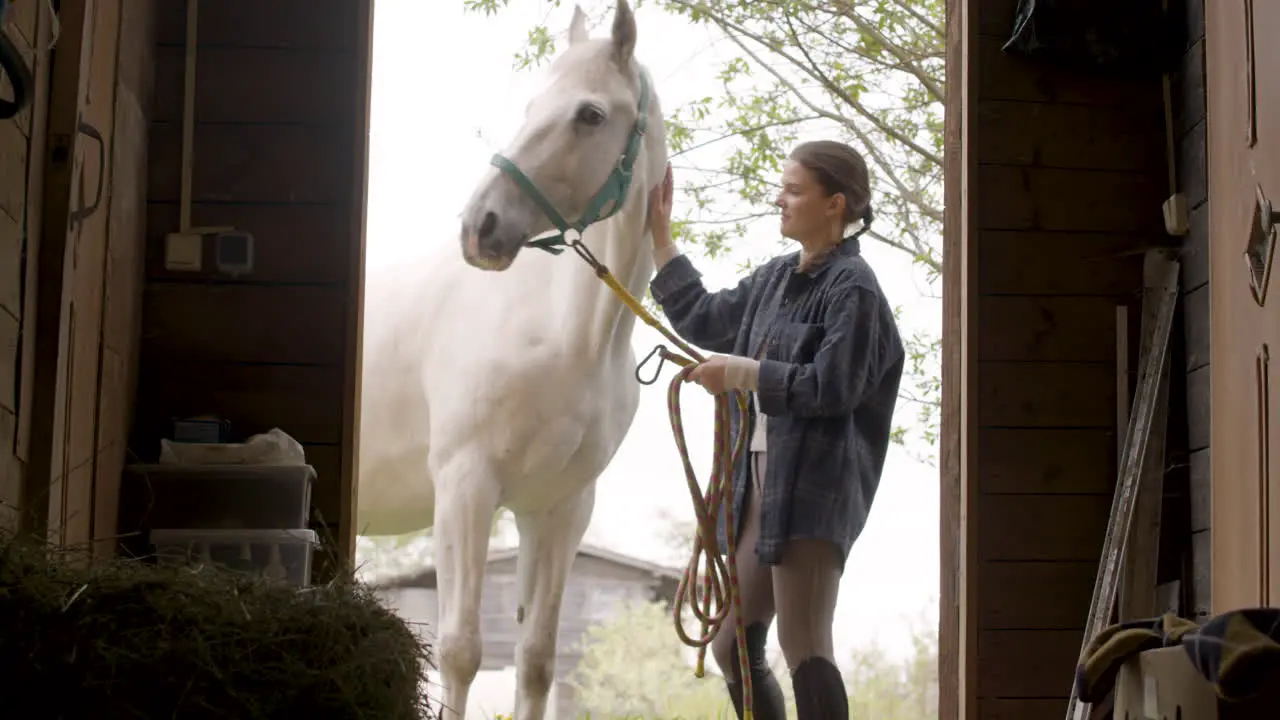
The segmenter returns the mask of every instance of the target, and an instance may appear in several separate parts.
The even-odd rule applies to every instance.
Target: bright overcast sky
[[[495,18],[463,13],[461,0],[378,0],[376,7],[368,230],[369,282],[376,281],[378,269],[423,254],[433,243],[456,243],[458,212],[486,167],[489,156],[519,127],[526,98],[537,88],[538,71],[514,71],[511,56],[523,46],[528,29],[551,14],[553,31],[564,29],[573,5],[552,10],[547,0],[511,0],[512,8]],[[938,592],[939,555],[937,470],[893,448],[870,519],[848,562],[837,617],[837,654],[846,657],[855,645],[877,638],[894,650],[904,649],[907,618],[930,606]],[[663,542],[664,512],[687,519],[692,515],[688,492],[667,420],[664,381],[645,389],[631,432],[601,479],[588,542],[653,561],[672,561]],[[637,57],[652,70],[656,90],[667,113],[694,99],[718,93],[716,58],[727,50],[710,30],[698,28],[649,6],[638,11],[639,35]],[[937,303],[921,304],[916,277],[902,254],[867,242],[865,250],[892,302],[905,307],[910,326],[938,329]],[[709,465],[712,415],[710,397],[693,389],[683,397],[690,445],[704,482]],[[696,261],[714,288],[736,282],[735,260]],[[770,251],[777,239],[765,221],[737,259]],[[660,340],[654,331],[638,323],[634,346],[642,357]],[[914,409],[900,407],[901,420],[908,420]]]

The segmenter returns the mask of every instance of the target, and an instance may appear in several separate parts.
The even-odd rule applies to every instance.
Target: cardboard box
[[[1217,720],[1217,698],[1214,689],[1196,670],[1182,647],[1168,647],[1146,651],[1131,659],[1122,666],[1115,687],[1114,720]]]
[[[1131,659],[1121,668],[1115,686],[1114,720],[1275,720],[1280,717],[1280,692],[1272,691],[1243,703],[1227,703],[1219,699],[1214,688],[1195,668],[1182,647],[1168,647],[1146,651]]]

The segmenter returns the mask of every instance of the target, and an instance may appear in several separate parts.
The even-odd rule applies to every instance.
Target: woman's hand
[[[668,163],[663,181],[651,190],[648,203],[648,220],[655,249],[660,249],[672,245],[670,225],[673,193],[673,180],[671,167]]]
[[[688,374],[688,380],[700,385],[710,393],[715,394],[725,393],[728,389],[726,370],[728,363],[727,357],[720,355],[712,355],[703,362],[695,366]]]

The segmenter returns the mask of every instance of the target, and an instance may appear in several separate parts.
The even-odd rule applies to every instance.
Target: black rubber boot
[[[769,667],[765,655],[768,625],[763,623],[755,623],[745,628],[750,673],[753,695],[753,720],[786,720],[786,705],[783,693],[777,678]],[[726,686],[733,706],[739,720],[744,718],[743,688],[738,676],[738,653],[736,643],[732,655],[733,671],[726,675]]]
[[[799,664],[792,673],[792,680],[796,703],[798,720],[848,720],[849,716],[847,691],[837,667],[824,658],[811,658]]]

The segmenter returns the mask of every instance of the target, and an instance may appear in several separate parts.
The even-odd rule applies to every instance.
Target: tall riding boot
[[[792,673],[792,680],[796,704],[798,720],[849,720],[848,695],[838,668],[826,659],[814,657],[802,662]]]
[[[778,680],[768,665],[765,653],[768,625],[763,623],[756,623],[745,628],[752,692],[753,716],[755,720],[786,720],[786,705],[784,696]],[[725,675],[726,685],[733,706],[739,720],[744,718],[743,688],[739,678],[737,647],[736,643],[732,655],[732,671]]]

